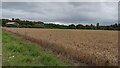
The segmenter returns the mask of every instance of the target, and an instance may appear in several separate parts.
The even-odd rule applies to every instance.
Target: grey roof
[[[8,24],[15,24],[17,22],[7,22],[9,23],[5,23]]]

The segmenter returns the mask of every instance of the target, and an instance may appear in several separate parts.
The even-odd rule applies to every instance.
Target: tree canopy
[[[58,24],[48,23],[48,24],[41,21],[35,21],[21,20],[18,18],[14,19],[13,17],[12,20],[6,19],[0,19],[1,23],[3,27],[6,27],[6,23],[9,22],[15,22],[19,24],[20,25],[16,27],[23,28],[23,27],[26,28],[53,28],[66,29],[85,29],[98,30],[119,30],[120,29],[119,25],[120,27],[120,23],[116,23],[109,25],[105,26],[101,26],[100,23],[96,23],[96,25],[90,24],[91,25],[86,25],[80,24],[76,25],[72,24],[68,25],[62,25]]]

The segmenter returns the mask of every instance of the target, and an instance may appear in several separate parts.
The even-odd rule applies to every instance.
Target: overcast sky
[[[98,22],[103,25],[111,24],[113,23],[117,23],[118,19],[118,3],[116,2],[3,2],[2,5],[2,17],[5,18],[10,18],[8,19],[14,18],[18,18],[26,20],[27,18],[27,20],[31,20],[47,22],[57,23],[64,24],[73,24],[71,23],[76,24],[96,24]]]
[[[120,0],[2,0],[2,2],[116,2],[120,1]]]

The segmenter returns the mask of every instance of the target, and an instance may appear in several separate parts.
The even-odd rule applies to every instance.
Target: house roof
[[[7,22],[9,23],[5,23],[8,24],[15,24],[17,22]]]

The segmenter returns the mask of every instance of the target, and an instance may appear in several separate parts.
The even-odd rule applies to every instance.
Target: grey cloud
[[[120,0],[1,0],[4,2],[118,2]]]
[[[74,24],[83,23],[94,24],[98,22],[100,22],[102,24],[107,24],[116,23],[117,21],[117,15],[118,9],[117,11],[118,6],[117,8],[117,3],[115,2],[3,2],[3,11],[2,9],[3,13],[3,18],[12,18],[12,17],[24,19],[37,20],[41,20],[47,22],[59,22],[67,24],[68,23],[76,23]]]

